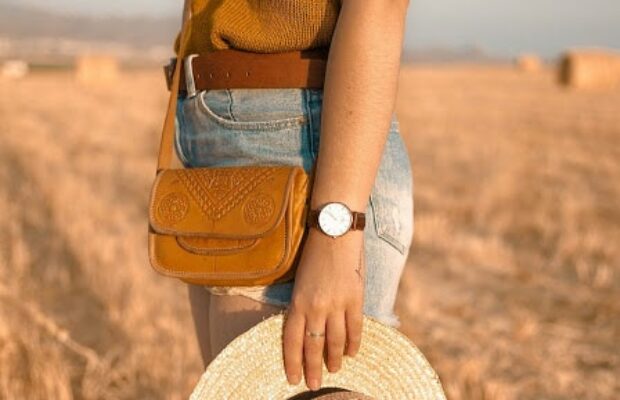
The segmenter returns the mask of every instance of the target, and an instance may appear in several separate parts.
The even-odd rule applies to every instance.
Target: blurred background
[[[620,87],[620,4],[615,0],[518,1],[514,0],[411,0],[397,105],[402,134],[410,151],[415,187],[415,235],[396,305],[403,331],[416,343],[437,370],[450,399],[619,399],[620,395]],[[153,273],[146,255],[146,210],[167,94],[161,67],[172,54],[172,43],[180,22],[181,0],[84,1],[0,0],[0,399],[186,399],[202,370],[183,284]]]

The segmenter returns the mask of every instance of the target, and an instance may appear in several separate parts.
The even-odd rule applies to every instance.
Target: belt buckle
[[[197,92],[196,87],[193,69],[193,61],[199,54],[191,54],[186,56],[184,60],[184,71],[187,97],[190,98],[196,95]]]

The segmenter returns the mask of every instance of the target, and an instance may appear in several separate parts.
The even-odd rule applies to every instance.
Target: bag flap
[[[302,167],[286,165],[252,166],[194,168],[186,169],[164,169],[157,175],[152,189],[149,210],[149,221],[152,229],[157,233],[181,236],[246,239],[261,237],[276,227],[284,216],[295,181],[296,175],[303,171]]]

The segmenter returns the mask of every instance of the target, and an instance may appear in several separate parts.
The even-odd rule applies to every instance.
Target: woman
[[[297,88],[271,89],[234,88],[203,91],[189,98],[178,98],[177,154],[186,167],[252,162],[265,163],[276,161],[302,165],[309,172],[317,159],[311,209],[332,201],[343,202],[352,210],[366,213],[366,227],[333,239],[313,228],[309,231],[293,282],[259,287],[206,287],[189,285],[189,298],[205,366],[234,338],[269,315],[286,311],[288,315],[284,330],[284,355],[287,380],[297,385],[304,376],[309,389],[316,390],[320,385],[324,349],[328,371],[334,372],[340,369],[343,355],[355,355],[361,343],[362,312],[395,327],[401,325],[393,310],[396,293],[413,234],[413,180],[408,155],[400,134],[394,109],[408,0],[248,0],[186,0],[185,16],[190,8],[193,27],[189,53],[200,53],[229,47],[253,52],[279,52],[330,46],[324,89]],[[301,117],[308,123],[295,124]],[[305,335],[309,331],[319,336]]]

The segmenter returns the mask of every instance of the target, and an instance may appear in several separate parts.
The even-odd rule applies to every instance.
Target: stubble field
[[[526,75],[507,66],[426,66],[402,68],[397,111],[413,165],[415,193],[415,235],[409,263],[401,283],[396,309],[403,323],[401,329],[416,343],[437,370],[450,399],[608,399],[620,398],[620,248],[620,91],[576,92],[555,86],[550,70]],[[153,175],[160,127],[167,96],[160,71],[126,72],[116,87],[82,86],[68,73],[36,73],[21,80],[0,82],[0,399],[185,399],[202,372],[183,284],[156,275],[148,264],[146,252],[146,206]]]

